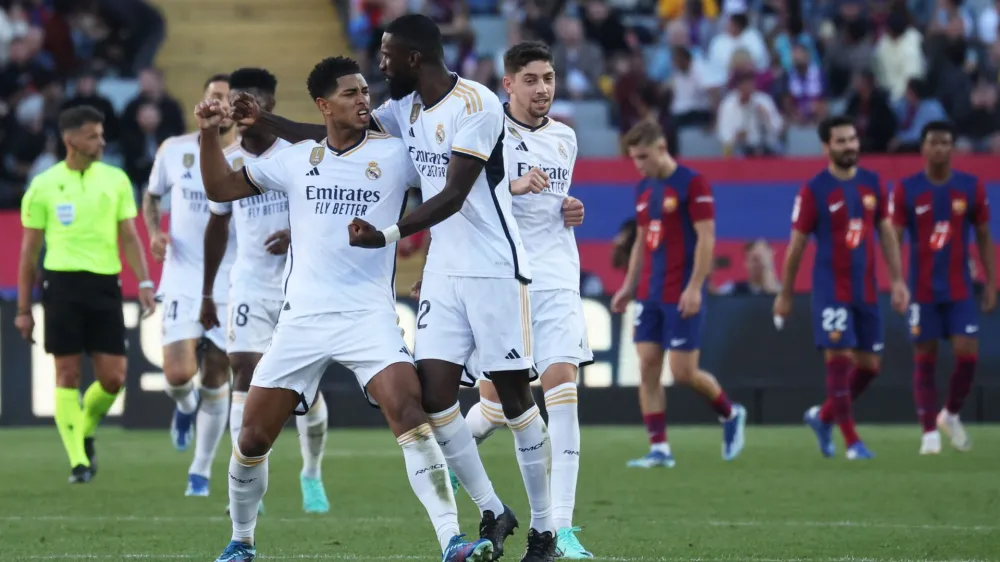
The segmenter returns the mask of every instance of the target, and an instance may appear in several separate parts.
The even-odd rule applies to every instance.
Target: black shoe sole
[[[85,452],[86,452],[90,466],[91,477],[95,476],[97,472],[97,455],[93,437],[84,439]]]

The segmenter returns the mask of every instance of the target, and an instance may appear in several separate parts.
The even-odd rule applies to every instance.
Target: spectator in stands
[[[0,96],[11,112],[20,100],[37,90],[37,82],[43,75],[46,69],[34,59],[37,52],[32,52],[32,47],[26,36],[15,38],[10,44],[8,64],[0,71]]]
[[[925,81],[918,79],[910,79],[904,98],[894,104],[894,110],[899,127],[896,134],[889,144],[888,148],[890,152],[919,152],[921,132],[925,125],[933,121],[949,120],[947,115],[939,100],[929,97]]]
[[[875,48],[874,67],[879,86],[888,91],[893,101],[904,97],[909,80],[916,78],[923,78],[925,71],[925,63],[922,51],[923,35],[909,24],[909,16],[905,9],[897,9],[890,14],[887,24],[887,32],[882,35]]]
[[[673,72],[669,82],[672,95],[670,111],[673,122],[677,129],[694,126],[708,126],[713,120],[711,97],[704,78],[703,60],[696,58],[688,48],[681,46],[673,47]]]
[[[633,98],[630,102],[636,110],[635,119],[628,126],[621,129],[622,135],[640,120],[651,120],[657,123],[664,132],[668,146],[678,154],[680,149],[677,137],[677,131],[671,119],[670,104],[670,96],[656,82],[646,81],[632,94]]]
[[[853,89],[848,98],[847,108],[845,113],[852,118],[860,140],[861,149],[862,153],[885,153],[888,149],[889,143],[895,135],[896,127],[896,120],[887,93],[878,87],[873,72],[866,70],[855,75],[853,82]]]
[[[962,41],[972,37],[975,31],[974,19],[970,11],[963,6],[963,0],[939,0],[933,16],[928,23],[928,34],[945,37],[949,42]]]
[[[670,79],[674,70],[674,63],[673,49],[677,47],[686,47],[691,54],[703,60],[700,48],[690,46],[690,37],[687,24],[682,20],[677,19],[669,22],[666,26],[660,40],[651,47],[652,54],[647,69],[648,77],[657,82],[663,82]]]
[[[156,105],[159,110],[161,119],[157,134],[161,139],[186,133],[185,117],[186,113],[181,108],[180,104],[164,90],[161,71],[147,67],[139,73],[139,79],[140,93],[126,107],[123,113],[121,123],[123,136],[130,133],[142,134],[137,119],[138,110],[143,104],[150,103]]]
[[[971,97],[972,110],[964,121],[958,124],[958,131],[959,137],[957,145],[960,150],[967,152],[973,151],[996,154],[1000,154],[1000,108],[998,108],[998,87],[996,83],[991,83],[984,80],[979,82],[972,92]]]
[[[44,151],[47,139],[44,124],[44,98],[39,94],[32,94],[23,99],[17,106],[15,117],[17,127],[13,140],[11,152],[8,157],[8,173],[11,179],[21,184],[25,184],[33,164],[38,156]]]
[[[98,0],[99,14],[113,32],[116,42],[121,45],[120,69],[125,75],[135,76],[153,65],[157,53],[166,36],[166,26],[163,18],[158,10],[143,0]]]
[[[0,67],[4,66],[8,61],[11,44],[15,39],[23,37],[27,34],[29,28],[29,24],[23,13],[19,5],[13,5],[9,11],[0,6]]]
[[[416,6],[411,5],[411,10],[425,14],[437,23],[442,36],[446,41],[459,38],[468,28],[468,12],[464,2],[456,2],[452,0],[425,0],[417,2]]]
[[[986,6],[980,12],[976,24],[976,34],[978,39],[985,45],[989,46],[997,42],[1000,31],[1000,6],[1000,0],[995,0],[993,3]]]
[[[455,59],[449,65],[450,69],[455,72],[464,77],[469,77],[473,76],[479,63],[479,58],[476,52],[476,40],[475,35],[470,29],[466,29],[457,33],[455,37],[457,50]]]
[[[632,51],[632,47],[637,44],[631,31],[627,30],[622,22],[619,14],[610,8],[605,0],[585,0],[582,12],[583,25],[587,39],[599,45],[605,57],[611,57]]]
[[[779,152],[779,139],[784,129],[784,121],[771,96],[757,90],[754,76],[749,73],[738,78],[738,87],[724,98],[720,106],[717,118],[717,134],[727,156],[733,155],[754,156],[775,154]]]
[[[818,64],[821,60],[812,35],[805,30],[801,17],[793,14],[788,16],[784,29],[775,37],[774,44],[776,55],[779,59],[782,67],[786,73],[791,71],[794,63],[793,58],[793,48],[797,45],[803,47],[808,51],[811,62]]]
[[[550,13],[546,12],[537,0],[525,0],[523,7],[523,18],[519,26],[522,33],[521,40],[536,40],[544,42],[551,46],[556,43],[556,34],[553,28],[553,21]]]
[[[138,107],[136,118],[137,128],[128,128],[123,138],[122,147],[125,163],[124,169],[134,185],[141,191],[148,180],[158,148],[166,138],[160,134],[161,116],[159,109],[155,103],[144,103]]]
[[[780,291],[781,287],[776,271],[774,260],[774,250],[766,240],[758,239],[747,243],[744,247],[744,257],[747,279],[728,284],[719,289],[720,294],[745,296],[750,295],[775,295]]]
[[[736,89],[740,80],[745,76],[751,75],[754,76],[755,86],[759,91],[772,95],[781,93],[775,91],[775,72],[770,68],[762,70],[758,70],[755,66],[748,50],[742,48],[735,51],[732,56],[727,84],[725,90],[726,92],[731,91]]]
[[[88,105],[97,109],[105,115],[104,128],[105,139],[109,144],[118,140],[118,131],[119,123],[112,104],[110,100],[97,92],[97,74],[88,68],[79,73],[76,79],[74,96],[63,103],[62,109],[84,105]]]
[[[717,35],[712,39],[709,49],[706,63],[707,79],[707,86],[716,88],[721,87],[726,83],[734,52],[740,49],[746,50],[758,72],[769,68],[770,62],[768,50],[761,33],[754,28],[749,26],[749,20],[746,13],[734,13],[729,15],[726,31]]]
[[[576,18],[565,16],[557,20],[556,29],[557,43],[553,51],[554,67],[560,87],[558,91],[567,94],[574,99],[585,99],[599,96],[599,83],[604,67],[604,60],[599,46],[585,38],[581,22]]]
[[[971,109],[970,103],[972,87],[972,80],[964,70],[967,52],[966,43],[961,40],[948,43],[940,57],[932,60],[932,70],[924,84],[926,96],[933,96],[939,101],[944,110],[953,122],[961,122],[966,119]],[[928,87],[933,83],[935,87]]]
[[[871,40],[868,34],[868,23],[861,19],[851,19],[837,35],[828,39],[826,46],[825,63],[825,72],[827,79],[828,91],[832,97],[838,97],[844,94],[850,85],[851,77],[857,73],[868,70],[872,67],[873,51]]]
[[[804,45],[796,44],[793,48],[793,67],[787,72],[783,103],[786,117],[791,121],[798,124],[812,124],[817,123],[826,116],[826,107],[824,99],[824,85],[822,72],[818,64],[812,61],[811,55]]]

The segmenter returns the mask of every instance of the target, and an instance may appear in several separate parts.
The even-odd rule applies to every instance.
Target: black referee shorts
[[[126,334],[123,313],[123,300],[118,275],[103,275],[87,272],[63,272],[45,270],[43,279],[44,335],[45,352],[58,356],[86,353],[103,353],[113,355],[126,355]]]

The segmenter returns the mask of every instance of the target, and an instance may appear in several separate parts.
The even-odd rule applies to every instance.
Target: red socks
[[[835,356],[827,362],[827,400],[831,405],[834,420],[838,425],[844,437],[846,445],[849,447],[860,440],[856,432],[851,409],[851,393],[850,376],[853,366],[852,360],[845,356]]]
[[[658,413],[645,414],[643,417],[651,445],[661,444],[666,442],[666,421],[664,412],[656,412]]]
[[[855,368],[851,373],[849,379],[849,384],[851,400],[853,402],[865,391],[873,380],[877,378],[878,372],[874,370],[861,368]],[[833,422],[835,418],[832,399],[828,398],[824,403],[821,408],[818,416],[821,421],[828,424]]]
[[[732,414],[732,405],[725,392],[721,391],[719,395],[715,399],[710,401],[710,405],[714,412],[724,419],[729,419]]]
[[[977,355],[956,356],[956,364],[949,381],[949,392],[946,407],[949,413],[958,414],[963,406],[964,402],[971,390],[977,362]]]
[[[924,433],[936,430],[937,400],[935,380],[936,356],[928,354],[916,354],[915,359],[915,368],[913,380],[913,393],[918,417]]]

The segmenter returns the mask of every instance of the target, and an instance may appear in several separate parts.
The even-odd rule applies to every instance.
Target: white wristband
[[[397,225],[393,225],[386,228],[381,231],[385,239],[386,245],[394,243],[400,241],[400,231]]]
[[[139,282],[138,287],[140,289],[154,289],[155,287],[154,283],[150,280],[144,280]]]

